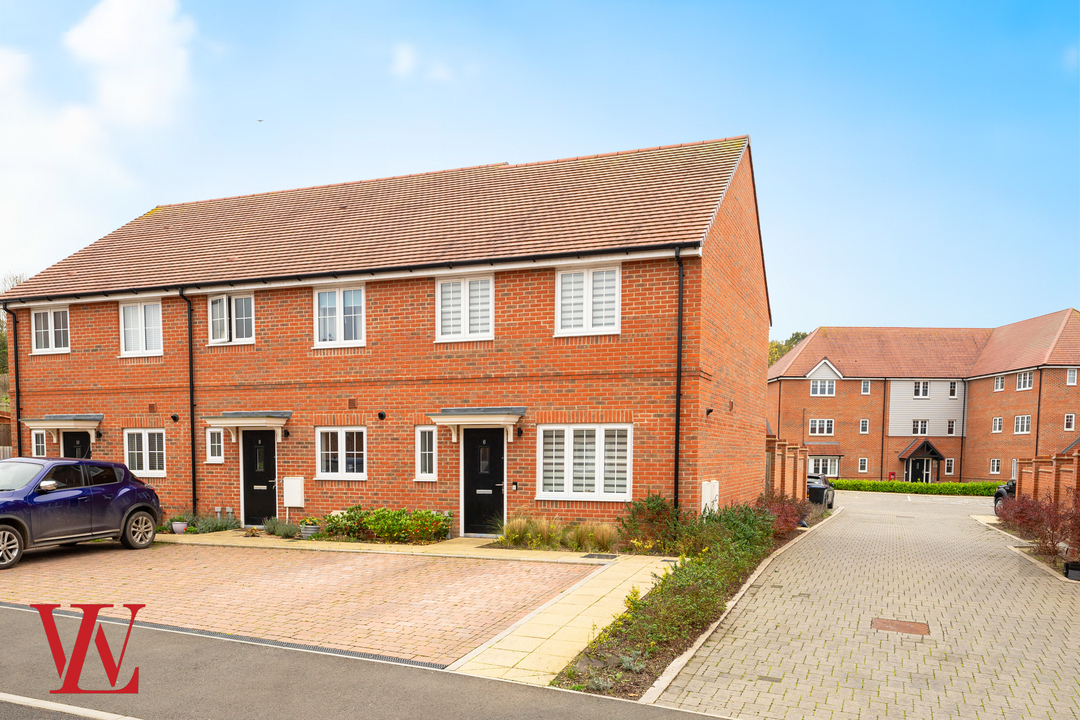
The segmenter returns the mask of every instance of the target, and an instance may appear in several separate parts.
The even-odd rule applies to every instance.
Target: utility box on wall
[[[285,477],[283,480],[283,505],[288,508],[297,508],[304,507],[304,477]]]

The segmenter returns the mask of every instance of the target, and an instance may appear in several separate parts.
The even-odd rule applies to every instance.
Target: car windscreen
[[[0,491],[16,490],[26,486],[42,470],[43,464],[29,462],[0,462]]]

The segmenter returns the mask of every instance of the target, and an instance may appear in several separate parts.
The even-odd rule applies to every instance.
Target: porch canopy
[[[431,413],[427,415],[436,426],[449,426],[451,430],[453,443],[458,441],[459,430],[461,426],[478,427],[501,427],[507,430],[507,442],[513,442],[514,438],[513,427],[525,413],[527,408],[520,406],[509,407],[442,408],[438,413]]]
[[[292,415],[292,411],[228,411],[216,416],[205,416],[200,418],[211,427],[220,427],[229,431],[233,443],[237,442],[238,432],[242,430],[251,430],[274,429],[277,442],[282,440],[284,426]]]
[[[48,414],[39,419],[24,418],[19,421],[32,431],[41,430],[49,433],[54,443],[59,443],[59,435],[61,431],[81,431],[88,432],[92,445],[96,439],[96,431],[104,417],[103,413],[90,413],[88,414]]]
[[[915,440],[900,453],[899,459],[905,461],[909,459],[924,459],[943,460],[944,456],[935,448],[929,440],[925,439]]]

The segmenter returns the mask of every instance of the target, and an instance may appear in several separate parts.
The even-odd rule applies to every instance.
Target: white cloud
[[[431,68],[428,74],[429,78],[438,82],[449,82],[453,80],[454,75],[451,69],[443,63],[435,63]]]
[[[151,132],[174,121],[191,86],[188,45],[195,33],[193,21],[180,15],[175,0],[103,0],[63,37],[65,49],[88,70],[94,91],[91,102],[55,105],[45,102],[37,91],[32,60],[28,55],[0,46],[0,162],[0,237],[4,238],[5,264],[10,271],[35,273],[92,240],[87,229],[100,226],[104,218],[102,205],[135,186],[135,178],[120,158],[132,139],[132,131]]]
[[[418,64],[418,56],[415,47],[406,43],[400,43],[393,48],[392,55],[391,73],[401,77],[406,77],[413,74]]]

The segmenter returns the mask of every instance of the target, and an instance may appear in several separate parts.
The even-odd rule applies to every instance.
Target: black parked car
[[[826,476],[819,474],[807,474],[807,488],[809,501],[818,504],[823,504],[829,509],[833,508],[835,491],[833,486]]]
[[[131,474],[124,464],[92,460],[29,458],[14,458],[0,461],[0,570],[15,566],[26,548],[75,544],[82,541],[106,538],[118,539],[126,548],[144,549],[153,542],[162,513],[156,492]]]
[[[1016,497],[1016,480],[1011,480],[999,486],[996,491],[994,497],[994,506],[995,514],[999,516],[1002,506],[1007,498],[1011,499]]]

